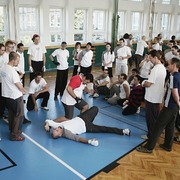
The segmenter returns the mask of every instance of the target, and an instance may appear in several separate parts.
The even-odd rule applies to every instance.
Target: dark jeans
[[[36,100],[40,98],[43,98],[43,100],[41,104],[41,108],[42,107],[48,106],[47,105],[49,98],[50,94],[47,90],[46,92],[39,94],[36,98]],[[27,103],[27,110],[29,111],[33,110],[35,105],[34,105],[32,97],[32,95],[29,95]]]
[[[153,129],[155,125],[155,123],[159,114],[159,103],[153,103],[146,101],[146,119],[148,131],[148,135],[146,136],[150,137],[152,134]]]
[[[123,115],[128,115],[135,114],[137,111],[137,107],[131,106],[133,105],[128,105],[122,112]]]
[[[16,135],[17,137],[22,128],[22,124],[24,119],[24,106],[23,97],[20,97],[16,99],[5,98],[7,107],[8,107],[8,121],[9,129],[11,133],[11,135],[16,137]]]
[[[34,76],[36,72],[40,72],[43,73],[42,69],[43,67],[43,61],[35,61],[31,60],[31,65],[34,71],[35,72],[30,73],[30,83],[34,78]]]
[[[169,149],[173,148],[172,147],[174,136],[175,121],[177,113],[178,113],[178,109],[176,108],[172,109],[164,107],[163,108],[160,113],[156,122],[151,136],[150,136],[148,141],[146,145],[145,145],[148,149],[153,150],[159,137],[164,129],[165,129],[165,135],[164,146]]]
[[[60,96],[62,96],[67,84],[68,76],[68,69],[64,70],[57,70],[56,80],[55,89],[55,96],[56,98],[59,93],[60,93]]]
[[[92,107],[83,113],[78,116],[83,119],[85,123],[86,128],[86,132],[95,133],[100,133],[98,132],[107,133],[115,133],[121,135],[123,135],[123,129],[120,129],[112,127],[101,126],[93,124],[93,121],[96,116],[98,112],[98,108],[95,106]]]
[[[102,95],[109,96],[110,94],[110,89],[106,86],[100,86],[96,88],[95,87],[95,91],[100,94]]]

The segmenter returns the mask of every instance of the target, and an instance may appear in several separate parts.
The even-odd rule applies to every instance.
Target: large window
[[[170,4],[171,2],[171,0],[162,0],[162,4]]]
[[[83,9],[76,9],[74,13],[74,33],[75,31],[74,36],[74,41],[76,41],[85,42],[86,40],[87,30],[86,26],[87,18],[87,11]]]
[[[168,34],[166,33],[168,33],[169,25],[169,14],[165,13],[163,13],[161,17],[161,32],[162,30],[163,36],[164,38],[168,38]]]
[[[49,20],[50,36],[50,42],[52,43],[56,43],[54,44],[62,42],[63,36],[63,15],[62,11],[64,10],[60,9],[52,8],[50,9],[49,10]]]
[[[33,35],[33,34],[37,33],[35,34],[39,33],[39,21],[38,8],[34,7],[19,7],[19,14],[20,30],[20,41],[26,45],[30,44],[32,42],[31,39]]]
[[[106,30],[105,23],[106,18],[105,15],[105,11],[103,10],[94,10],[93,15],[93,30],[92,41],[95,42],[104,42],[105,40],[105,34]]]
[[[126,23],[125,25],[126,19],[126,12],[124,11],[119,11],[118,14],[118,39],[122,38],[123,34],[124,36],[125,31]]]
[[[177,39],[180,39],[180,13],[177,17],[177,30],[176,28],[177,35]]]
[[[132,31],[139,31],[141,27],[141,13],[139,12],[132,12],[132,19],[131,17],[132,21]]]
[[[6,17],[8,17],[4,14],[6,14],[6,7],[4,6],[0,6],[0,43],[4,42],[8,34],[7,21]]]

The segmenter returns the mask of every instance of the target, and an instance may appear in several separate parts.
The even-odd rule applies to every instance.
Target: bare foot
[[[46,131],[50,131],[50,128],[48,122],[47,124],[46,122],[44,127]]]

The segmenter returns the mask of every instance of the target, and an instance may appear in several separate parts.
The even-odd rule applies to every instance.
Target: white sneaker
[[[49,108],[45,106],[44,107],[40,107],[43,109],[47,111],[49,110]]]
[[[140,107],[138,107],[136,113],[137,114],[141,113],[140,112]]]
[[[129,136],[130,136],[131,132],[131,130],[129,129],[123,129],[123,134]]]
[[[127,104],[123,106],[122,109],[125,109],[128,105]]]
[[[147,135],[141,135],[141,138],[145,140],[147,140],[148,139]]]
[[[93,97],[95,98],[99,97],[99,94],[98,93],[94,93]]]

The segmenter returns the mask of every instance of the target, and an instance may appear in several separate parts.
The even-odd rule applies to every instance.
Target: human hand
[[[45,72],[46,71],[46,67],[44,66],[43,65],[42,71]]]
[[[34,72],[33,68],[31,67],[33,66],[29,66],[29,69],[30,73]]]
[[[98,146],[99,144],[98,140],[96,139],[90,139],[89,141],[88,139],[88,144],[92,145],[93,146]]]
[[[79,103],[83,100],[80,98],[76,97],[75,99],[77,103]]]

